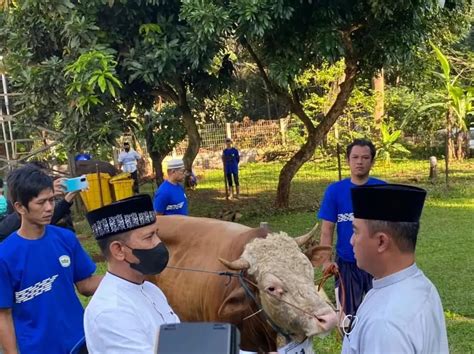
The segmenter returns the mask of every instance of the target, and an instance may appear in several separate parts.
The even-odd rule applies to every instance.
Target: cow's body
[[[166,295],[171,306],[179,316],[182,321],[205,321],[226,322],[236,324],[241,332],[241,346],[242,350],[261,351],[275,351],[277,335],[261,314],[254,315],[247,319],[243,319],[259,310],[257,305],[246,295],[237,278],[231,278],[209,273],[179,270],[168,268],[155,278],[156,282]],[[170,253],[169,266],[214,272],[223,271],[229,271],[218,259],[222,258],[228,260],[236,260],[242,255],[246,245],[255,238],[264,238],[268,232],[262,228],[254,229],[239,224],[212,219],[181,216],[157,216],[158,235],[166,245]],[[308,262],[307,266],[312,269],[308,259],[303,257]],[[292,246],[298,250],[295,242]]]

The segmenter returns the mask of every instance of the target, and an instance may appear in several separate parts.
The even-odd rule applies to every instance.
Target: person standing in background
[[[236,198],[238,199],[240,195],[240,188],[238,171],[238,167],[240,160],[239,152],[236,148],[232,146],[232,141],[230,138],[226,138],[225,142],[227,147],[223,150],[222,158],[224,169],[225,176],[230,190],[230,198],[233,199],[234,195],[233,183],[235,183],[236,191]]]
[[[139,193],[138,174],[137,165],[137,161],[141,159],[141,156],[135,150],[131,149],[129,142],[124,142],[123,147],[123,151],[120,152],[118,159],[119,165],[123,172],[130,173],[133,180],[134,180],[133,189],[134,193]]]
[[[168,178],[160,185],[155,194],[153,202],[154,209],[158,215],[173,215],[177,214],[182,215],[188,215],[188,203],[184,188],[181,184],[184,182],[186,173],[183,161],[180,159],[172,159],[168,162],[167,171]]]
[[[372,276],[357,267],[352,246],[349,242],[353,232],[352,227],[353,214],[351,196],[351,191],[355,186],[382,184],[387,182],[368,176],[375,160],[376,148],[370,140],[356,139],[346,149],[346,156],[350,171],[350,177],[331,184],[327,188],[317,217],[322,220],[320,246],[332,246],[334,230],[337,225],[337,235],[335,261],[328,257],[323,264],[323,272],[332,267],[338,268],[342,278],[336,279],[336,290],[337,304],[342,298],[342,287],[339,282],[344,281],[345,299],[343,312],[347,315],[354,315],[364,296],[372,287]],[[345,323],[340,325],[344,327]]]

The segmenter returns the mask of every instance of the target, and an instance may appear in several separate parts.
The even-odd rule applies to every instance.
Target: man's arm
[[[83,295],[86,296],[92,296],[95,292],[101,281],[103,277],[102,275],[92,275],[92,276],[77,282],[76,283],[77,290]]]
[[[11,309],[9,308],[2,308],[0,311],[0,351],[4,354],[18,354],[17,348],[16,341],[15,329],[14,328]]]
[[[333,245],[333,238],[335,227],[335,223],[326,220],[322,220],[321,233],[320,242],[320,246],[328,246],[332,247]],[[330,265],[334,263],[332,259],[330,253],[327,258],[324,260],[322,266],[324,272]]]

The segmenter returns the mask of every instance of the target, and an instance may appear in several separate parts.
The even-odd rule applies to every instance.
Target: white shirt
[[[413,265],[399,272],[377,280],[373,280],[373,288],[367,294],[357,312],[350,334],[344,337],[342,353],[424,353],[428,354],[449,353],[444,314],[439,295],[435,287],[417,266]]]
[[[156,345],[156,340],[160,325],[172,323],[179,323],[179,318],[170,307],[164,294],[156,285],[146,281],[140,285],[125,280],[107,272],[85,310],[84,321],[85,337],[88,350],[90,354],[123,353],[138,353],[149,354],[154,352]]]
[[[136,171],[137,167],[137,162],[141,157],[135,150],[131,149],[127,152],[125,151],[121,151],[118,157],[118,162],[122,164],[122,171],[125,172],[132,173]]]

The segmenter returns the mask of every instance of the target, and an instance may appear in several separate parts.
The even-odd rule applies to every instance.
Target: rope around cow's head
[[[291,334],[286,332],[273,322],[261,305],[247,284],[247,283],[255,287],[259,292],[261,290],[258,285],[247,277],[245,271],[236,272],[224,271],[212,271],[197,269],[168,266],[168,268],[177,270],[199,272],[229,277],[226,286],[229,285],[233,277],[237,277],[241,286],[244,290],[248,298],[249,298],[254,302],[258,309],[257,311],[246,317],[242,320],[246,320],[258,314],[262,314],[263,318],[267,321],[274,330],[276,332],[283,336],[287,341],[291,341]],[[345,288],[339,270],[333,266],[326,269],[318,285],[318,292],[322,286],[330,277],[335,276],[339,277],[342,291],[342,310],[345,305]],[[324,321],[314,314],[307,311],[293,304],[282,299],[267,291],[266,293],[278,301],[286,304],[294,308],[311,317],[313,317],[321,322]],[[340,313],[342,316],[343,312],[341,309]]]

